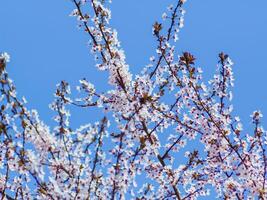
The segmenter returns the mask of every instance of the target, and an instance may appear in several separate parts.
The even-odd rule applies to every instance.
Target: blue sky
[[[6,51],[11,54],[11,62],[8,70],[17,87],[18,92],[20,96],[25,96],[29,103],[29,108],[36,108],[46,123],[51,124],[52,114],[47,105],[52,101],[56,83],[62,80],[66,80],[74,86],[78,84],[78,80],[85,77],[96,85],[100,91],[106,89],[106,76],[102,73],[98,72],[94,67],[95,62],[87,46],[88,38],[84,33],[76,28],[77,24],[75,19],[68,16],[73,7],[71,1],[65,0],[27,0],[19,1],[1,0],[0,7],[0,51]],[[235,64],[234,69],[235,76],[234,103],[235,113],[239,115],[244,123],[244,127],[251,126],[249,116],[255,109],[263,110],[265,124],[267,124],[267,94],[266,90],[267,84],[267,65],[265,61],[267,50],[267,16],[266,12],[267,0],[256,0],[252,1],[244,0],[201,0],[196,1],[188,0],[186,7],[185,26],[180,35],[180,40],[177,44],[178,52],[189,51],[197,57],[197,64],[203,68],[207,79],[215,72],[218,52],[223,51],[230,55]],[[155,21],[160,19],[167,6],[176,1],[170,0],[113,0],[112,9],[112,24],[118,31],[122,46],[124,48],[131,71],[138,72],[149,62],[149,57],[154,54],[155,40],[152,36],[152,25]],[[92,115],[82,114],[87,119],[95,119]],[[73,123],[77,125],[79,121],[74,115]]]

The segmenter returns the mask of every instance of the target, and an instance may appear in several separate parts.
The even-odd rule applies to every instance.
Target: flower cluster
[[[262,113],[257,110],[251,115],[254,129],[251,134],[245,133],[239,117],[233,115],[232,96],[231,90],[234,80],[232,68],[233,64],[228,55],[220,52],[217,72],[207,84],[203,80],[203,70],[195,65],[196,58],[189,52],[183,52],[177,57],[175,50],[175,43],[178,38],[177,34],[184,25],[184,8],[185,0],[180,0],[168,7],[168,11],[162,15],[163,21],[154,23],[152,31],[157,43],[156,54],[150,58],[151,63],[139,74],[132,75],[126,62],[125,55],[121,47],[116,30],[109,27],[111,13],[105,0],[73,0],[74,9],[70,15],[77,18],[79,28],[83,29],[90,38],[90,48],[96,59],[96,68],[109,72],[109,83],[112,89],[99,93],[97,87],[85,79],[80,79],[80,85],[76,87],[78,96],[72,94],[71,87],[65,80],[56,86],[55,99],[49,107],[55,112],[55,127],[48,126],[40,120],[37,111],[27,109],[26,99],[17,97],[16,89],[5,68],[10,59],[7,53],[0,54],[0,164],[0,196],[4,199],[161,199],[195,199],[215,193],[219,199],[267,199],[266,179],[267,169],[267,135],[261,124]],[[98,121],[80,125],[76,130],[72,128],[70,111],[73,107],[80,109],[88,109],[94,107],[104,111],[105,116]]]

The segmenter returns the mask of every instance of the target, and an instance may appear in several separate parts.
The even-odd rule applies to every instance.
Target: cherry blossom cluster
[[[120,44],[116,30],[110,27],[111,13],[108,2],[104,0],[72,0],[74,8],[70,15],[78,19],[78,27],[88,35],[91,52],[95,57],[97,68],[101,71],[107,71],[109,76],[107,81],[113,89],[99,92],[97,87],[84,78],[80,80],[74,96],[72,87],[65,80],[59,83],[54,94],[55,98],[50,107],[54,112],[55,126],[48,126],[40,119],[36,110],[29,110],[25,98],[18,97],[14,83],[9,77],[6,69],[9,65],[10,57],[7,53],[0,54],[0,174],[0,198],[5,199],[113,199],[197,199],[201,196],[208,196],[212,194],[221,199],[267,199],[266,179],[267,167],[266,149],[267,145],[266,132],[261,125],[262,113],[256,110],[251,116],[254,129],[252,133],[244,132],[239,117],[233,114],[233,106],[231,102],[233,95],[231,90],[234,85],[233,63],[228,55],[222,52],[218,56],[217,71],[211,80],[205,84],[202,69],[196,66],[196,58],[189,52],[177,52],[175,45],[180,29],[184,27],[185,0],[176,0],[162,16],[162,22],[155,22],[151,28],[157,47],[147,66],[138,74],[133,75],[126,61],[124,52]],[[86,110],[97,109],[104,112],[101,119],[83,124],[74,129],[71,122],[71,108]]]

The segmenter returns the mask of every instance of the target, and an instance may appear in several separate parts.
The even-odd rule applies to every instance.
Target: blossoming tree
[[[177,0],[175,5],[169,6],[167,12],[163,14],[163,20],[153,24],[153,35],[157,41],[156,55],[150,58],[151,63],[138,74],[133,77],[125,60],[125,55],[118,40],[116,31],[109,26],[111,13],[105,0],[72,0],[74,8],[71,15],[78,18],[79,27],[84,30],[90,39],[91,51],[95,56],[98,69],[109,73],[108,83],[112,86],[111,90],[99,92],[87,79],[81,79],[78,88],[79,96],[73,97],[69,84],[63,80],[57,87],[54,101],[50,106],[55,113],[56,127],[49,127],[40,120],[36,111],[27,109],[26,100],[17,96],[15,86],[8,74],[9,55],[5,53],[0,54],[0,85],[1,89],[0,104],[0,199],[149,199],[196,199],[201,196],[209,196],[211,191],[222,199],[267,199],[266,178],[267,167],[266,152],[266,133],[260,125],[262,114],[256,110],[251,117],[255,127],[253,133],[244,135],[239,117],[233,115],[231,102],[233,81],[232,62],[227,54],[220,53],[218,59],[218,69],[212,80],[205,84],[202,78],[202,70],[194,65],[195,57],[187,52],[180,53],[180,56],[175,55],[175,45],[179,31],[183,26],[185,12],[183,8],[185,0]],[[74,130],[69,125],[69,107],[84,109],[95,107],[103,110],[103,118],[97,122],[90,122]]]

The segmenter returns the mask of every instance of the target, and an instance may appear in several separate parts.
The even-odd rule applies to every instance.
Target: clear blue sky
[[[0,7],[0,51],[6,51],[11,54],[11,62],[9,66],[10,75],[16,84],[19,94],[25,96],[29,103],[30,108],[36,108],[46,123],[50,124],[52,115],[48,108],[48,104],[52,101],[56,83],[62,80],[67,80],[74,86],[78,84],[78,80],[85,77],[96,85],[100,91],[107,87],[103,82],[106,76],[96,71],[93,58],[90,54],[87,44],[88,38],[84,33],[76,28],[76,20],[68,16],[73,7],[71,1],[65,0],[19,0],[15,1],[7,0],[1,0]],[[185,26],[180,35],[180,40],[177,45],[178,52],[189,51],[197,57],[197,64],[203,68],[209,79],[216,68],[217,56],[220,51],[224,51],[230,55],[235,64],[234,71],[235,75],[234,104],[235,111],[245,123],[244,128],[249,125],[249,115],[256,109],[261,109],[265,117],[264,121],[267,129],[267,65],[265,61],[267,50],[267,0],[256,0],[252,1],[246,0],[188,0],[186,7]],[[132,71],[139,72],[149,61],[149,57],[154,54],[155,40],[152,36],[152,25],[155,21],[160,19],[167,6],[176,1],[170,0],[114,0],[112,7],[112,23],[119,33],[119,38],[126,53],[127,59]],[[93,119],[92,115],[82,114],[88,119]],[[79,121],[74,115],[73,121],[75,125]]]

